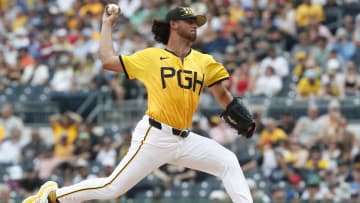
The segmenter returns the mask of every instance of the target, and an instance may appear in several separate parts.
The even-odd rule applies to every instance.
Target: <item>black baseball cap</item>
[[[193,10],[189,7],[175,7],[175,8],[169,11],[168,12],[166,16],[166,21],[168,22],[171,20],[192,19],[191,18],[195,19],[197,24],[199,27],[205,24],[207,20],[207,18],[203,15],[195,15]]]

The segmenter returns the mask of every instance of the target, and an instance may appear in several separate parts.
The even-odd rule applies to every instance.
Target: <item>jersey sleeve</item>
[[[217,62],[210,56],[207,60],[206,74],[205,79],[205,85],[209,87],[210,87],[220,82],[229,78],[229,74],[223,65]]]
[[[141,79],[143,76],[145,71],[145,67],[147,67],[147,65],[148,61],[149,61],[147,52],[143,50],[135,53],[131,55],[120,55],[119,58],[121,65],[122,63],[123,69],[125,74],[128,79]]]

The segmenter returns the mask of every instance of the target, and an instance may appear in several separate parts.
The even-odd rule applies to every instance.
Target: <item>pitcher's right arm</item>
[[[102,24],[99,43],[99,56],[105,70],[109,70],[114,71],[118,73],[123,73],[123,68],[121,63],[120,62],[119,57],[115,52],[113,45],[112,34],[112,27],[115,23],[119,17],[121,13],[121,11],[118,12],[110,15],[109,16],[106,12],[106,6],[102,17]]]

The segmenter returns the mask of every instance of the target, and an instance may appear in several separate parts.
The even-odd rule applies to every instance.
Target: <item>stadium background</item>
[[[360,202],[360,47],[360,2],[356,0],[204,0],[119,0],[124,15],[115,27],[113,37],[117,53],[128,54],[149,46],[161,46],[154,42],[151,32],[152,18],[163,18],[169,8],[175,5],[187,4],[192,6],[196,11],[207,15],[209,22],[199,29],[199,36],[194,48],[210,54],[223,63],[231,74],[228,87],[234,95],[241,96],[252,111],[258,124],[256,135],[249,141],[235,135],[217,116],[221,110],[212,97],[205,89],[192,129],[198,133],[216,140],[236,153],[242,166],[256,202]],[[146,91],[137,81],[127,81],[124,76],[102,70],[97,51],[103,6],[110,1],[82,0],[0,0],[0,105],[1,109],[0,126],[0,203],[20,202],[23,197],[33,193],[46,180],[56,180],[61,186],[74,183],[90,177],[108,175],[127,150],[132,128],[146,108]],[[179,167],[165,166],[146,178],[119,200],[110,202],[229,202],[219,179],[208,175]]]

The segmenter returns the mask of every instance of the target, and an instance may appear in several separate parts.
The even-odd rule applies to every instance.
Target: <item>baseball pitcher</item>
[[[191,48],[192,43],[197,39],[197,28],[205,24],[207,20],[204,15],[196,15],[190,7],[176,7],[168,12],[165,20],[154,20],[152,27],[152,31],[157,41],[164,44],[166,48],[147,48],[130,55],[117,55],[114,50],[112,38],[112,28],[120,13],[120,9],[116,12],[103,12],[100,42],[100,56],[104,69],[126,74],[127,79],[136,79],[142,82],[148,91],[148,108],[145,114],[136,126],[133,132],[130,149],[109,177],[88,180],[66,187],[58,188],[56,183],[49,181],[42,186],[37,194],[28,198],[23,202],[76,203],[88,200],[101,200],[118,198],[157,168],[166,163],[174,164],[209,173],[222,179],[225,188],[234,203],[249,203],[253,202],[248,186],[235,154],[221,145],[212,140],[189,131],[193,116],[197,108],[202,90],[207,86],[224,110],[221,115],[226,122],[244,136],[251,137],[255,129],[255,124],[251,115],[243,104],[232,96],[222,83],[229,75],[225,68],[211,56],[200,52]]]

